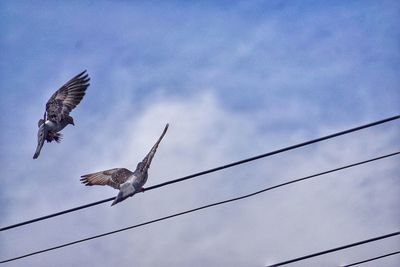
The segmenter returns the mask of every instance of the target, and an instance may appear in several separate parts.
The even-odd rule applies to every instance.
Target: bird
[[[136,168],[134,172],[131,171],[125,168],[115,168],[94,173],[82,175],[80,179],[81,183],[87,186],[100,185],[108,185],[120,191],[114,200],[111,205],[112,206],[124,200],[129,197],[131,197],[137,193],[143,191],[143,187],[146,182],[148,178],[148,170],[150,167],[151,162],[155,154],[159,144],[167,131],[169,124],[167,123],[161,135],[149,152],[142,161],[138,163]]]
[[[45,139],[48,143],[54,141],[58,143],[61,141],[62,136],[59,132],[70,124],[75,125],[73,118],[69,114],[81,101],[83,99],[86,90],[90,85],[89,81],[91,80],[85,70],[80,73],[67,82],[51,96],[46,105],[46,110],[42,119],[38,121],[37,147],[33,157],[33,159],[37,159],[43,146]]]

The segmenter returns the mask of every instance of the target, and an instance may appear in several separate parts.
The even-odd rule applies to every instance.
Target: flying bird
[[[39,155],[45,140],[48,142],[56,141],[58,144],[60,141],[62,136],[59,132],[69,124],[74,125],[74,120],[69,114],[81,101],[85,94],[86,90],[90,84],[88,83],[90,79],[85,70],[71,79],[53,94],[46,104],[46,110],[44,114],[44,118],[38,121],[38,144],[33,158],[36,159]]]
[[[125,168],[116,168],[98,172],[94,173],[88,174],[81,176],[81,182],[87,186],[98,185],[107,185],[119,190],[118,194],[111,205],[112,206],[141,191],[148,178],[148,170],[150,167],[151,162],[155,154],[159,144],[164,136],[168,128],[169,124],[166,125],[161,135],[150,151],[141,162],[138,163],[135,171],[133,172]]]

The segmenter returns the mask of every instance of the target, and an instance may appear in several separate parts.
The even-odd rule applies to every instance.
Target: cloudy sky
[[[2,169],[0,193],[0,227],[116,195],[117,191],[107,187],[83,187],[79,181],[80,175],[115,167],[134,169],[156,140],[168,121],[170,127],[153,161],[149,174],[148,186],[356,126],[400,114],[400,5],[398,1],[276,1],[147,1],[0,1],[0,109],[1,115],[0,162]],[[398,156],[279,189],[248,199],[13,262],[9,266],[251,266],[262,266],[396,231],[400,225],[400,168]],[[0,260],[132,225],[225,199],[242,195],[286,181],[399,150],[399,121],[394,121],[383,125],[317,144],[137,195],[113,207],[106,204],[0,233]],[[43,115],[45,104],[52,93],[73,76],[86,69],[91,77],[91,84],[83,101],[72,113],[76,124],[63,130],[64,138],[60,144],[46,143],[38,160],[32,159],[36,144],[37,122]],[[301,262],[290,266],[336,266],[399,250],[400,240],[396,237]],[[400,256],[379,260],[379,266],[390,267],[399,266]]]

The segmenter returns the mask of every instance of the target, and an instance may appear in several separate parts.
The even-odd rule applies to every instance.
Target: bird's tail
[[[44,141],[46,138],[47,132],[45,126],[45,124],[41,124],[39,127],[38,132],[38,140],[37,147],[35,153],[33,157],[33,159],[37,159],[43,146],[44,142]]]

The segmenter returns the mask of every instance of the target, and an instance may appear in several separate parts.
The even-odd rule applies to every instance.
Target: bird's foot
[[[51,131],[50,130],[47,134],[46,139],[47,142],[52,142],[53,140],[57,142],[58,144],[61,141],[62,135],[59,133]]]

